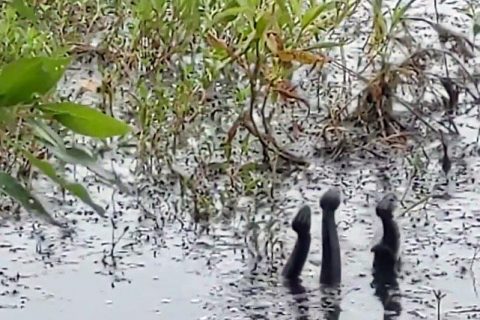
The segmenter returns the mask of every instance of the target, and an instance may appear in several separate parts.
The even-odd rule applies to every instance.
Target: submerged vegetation
[[[68,164],[85,166],[103,180],[125,192],[130,191],[113,172],[107,172],[97,165],[98,156],[116,147],[134,150],[137,172],[154,177],[167,171],[180,182],[182,194],[188,194],[193,201],[192,213],[195,221],[208,220],[218,208],[215,203],[218,193],[223,207],[235,206],[230,201],[243,194],[273,196],[278,174],[309,163],[312,153],[336,161],[349,157],[388,159],[390,152],[405,152],[414,175],[420,175],[426,162],[430,161],[423,148],[427,141],[443,139],[443,135],[458,135],[454,116],[468,111],[459,104],[479,103],[478,77],[467,65],[479,49],[474,40],[442,24],[442,16],[418,17],[409,14],[415,0],[394,3],[378,0],[368,3],[357,0],[318,1],[239,0],[225,1],[188,0],[94,1],[13,1],[0,4],[0,45],[2,64],[0,79],[0,143],[2,191],[15,199],[25,208],[51,218],[37,199],[27,191],[35,170],[47,176],[62,189],[76,196],[103,216],[105,209],[93,202],[83,186],[66,178],[64,169]],[[66,94],[62,87],[71,86],[66,72],[74,63],[95,63],[101,76],[78,83],[76,94]],[[473,3],[465,8],[474,38],[479,32],[479,13]],[[95,106],[86,106],[79,102],[86,91],[99,96]],[[425,35],[415,35],[417,24],[429,27]],[[193,161],[195,165],[180,165],[181,159]],[[369,19],[358,20],[358,13],[365,13]],[[89,137],[81,146],[79,136]],[[438,36],[430,40],[432,32]]]

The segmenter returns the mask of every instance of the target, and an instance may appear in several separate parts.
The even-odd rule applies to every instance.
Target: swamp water
[[[64,234],[56,228],[38,224],[26,216],[19,222],[9,219],[0,223],[0,316],[5,319],[120,319],[406,319],[436,319],[437,303],[432,290],[440,290],[447,295],[442,299],[442,319],[480,319],[480,299],[477,292],[480,273],[480,251],[475,260],[475,253],[480,244],[480,185],[480,159],[476,156],[465,157],[460,161],[454,161],[450,199],[436,198],[430,200],[424,210],[421,206],[402,215],[404,208],[398,208],[396,215],[402,234],[403,267],[399,282],[399,290],[388,296],[376,295],[371,285],[371,247],[378,236],[379,223],[374,213],[375,202],[388,187],[401,195],[405,190],[408,171],[402,158],[393,154],[391,160],[367,164],[359,160],[347,160],[343,163],[333,164],[318,158],[311,158],[312,166],[286,179],[276,190],[276,198],[281,200],[272,213],[268,206],[255,210],[251,199],[238,199],[245,202],[237,216],[224,221],[213,221],[208,232],[192,224],[188,216],[176,212],[174,205],[178,199],[174,189],[163,193],[165,187],[147,183],[151,193],[142,199],[157,219],[144,219],[136,197],[112,193],[110,189],[102,187],[84,172],[76,171],[81,181],[89,181],[91,195],[101,204],[109,207],[108,214],[114,217],[116,228],[112,237],[112,224],[108,219],[102,220],[70,197],[60,204],[56,199],[62,196],[42,180],[37,181],[42,201],[53,212],[60,213],[70,220],[76,220],[73,235]],[[285,260],[277,248],[273,262],[265,257],[260,261],[251,257],[252,244],[246,242],[239,216],[254,215],[257,222],[277,221],[281,226],[278,236],[284,244],[283,254],[288,255],[296,239],[289,225],[299,207],[305,203],[312,207],[312,247],[302,275],[302,287],[295,294],[282,284],[279,274]],[[319,281],[321,258],[321,219],[318,202],[321,195],[331,185],[338,185],[343,192],[343,202],[336,214],[342,254],[343,274],[341,291],[336,300],[320,290]],[[438,191],[434,185],[444,180],[437,162],[440,154],[433,154],[428,174],[412,183],[413,194],[419,195]],[[475,140],[478,123],[474,109],[471,114],[458,118],[464,140],[456,147],[460,149]],[[111,155],[116,160],[113,165],[116,172],[132,185],[136,185],[138,178],[129,172],[131,157]],[[432,16],[431,2],[417,1],[413,14]],[[452,10],[458,2],[445,2],[438,8],[457,22]],[[105,161],[105,167],[110,167],[110,161]]]

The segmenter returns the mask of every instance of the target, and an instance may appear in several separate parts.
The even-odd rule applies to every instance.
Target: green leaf
[[[383,42],[387,34],[387,23],[385,18],[382,12],[383,0],[374,0],[372,4],[373,18],[373,32],[371,35],[371,39],[373,39],[372,44],[376,46]]]
[[[59,58],[36,57],[32,58],[22,58],[5,66],[0,72],[0,107],[11,106],[22,104],[28,104],[32,102],[39,96],[46,94],[55,86],[62,76],[70,60],[69,58]]]
[[[250,7],[250,1],[248,0],[236,0],[237,6],[239,7],[243,7],[247,8]]]
[[[301,15],[301,4],[299,0],[291,0],[289,1],[293,16],[298,17]]]
[[[255,13],[255,11],[251,8],[247,6],[243,6],[241,7],[235,7],[229,8],[215,15],[213,19],[213,23],[215,24],[233,17],[237,17],[242,14],[246,14],[249,13],[250,15]]]
[[[393,14],[392,17],[390,30],[393,31],[393,30],[398,23],[403,19],[406,13],[416,0],[411,0],[406,4],[400,7],[400,0],[397,4],[393,10]]]
[[[289,10],[286,5],[285,0],[275,0],[275,4],[277,5],[278,9],[278,14],[277,12],[278,18],[278,22],[280,22],[280,27],[283,27],[283,24],[287,24],[290,29],[293,27],[294,23]]]
[[[67,182],[62,176],[58,175],[54,167],[48,162],[44,160],[39,159],[29,152],[23,149],[23,154],[25,155],[32,165],[36,167],[53,181],[65,189],[78,198],[86,204],[93,208],[101,217],[105,217],[105,210],[100,206],[93,202],[87,190],[80,184]]]
[[[2,127],[6,127],[13,124],[16,119],[16,108],[0,108],[0,125],[1,123]]]
[[[127,134],[131,130],[127,124],[90,107],[78,104],[67,102],[62,103],[47,104],[39,106],[40,109],[45,112],[52,115],[52,117],[66,127],[77,133],[87,136],[98,138],[105,138]]]
[[[67,160],[66,162],[74,164],[80,164],[86,166],[86,167],[94,165],[97,163],[97,158],[95,157],[85,150],[80,148],[74,147],[70,147],[65,149],[65,156],[67,156],[62,159]]]
[[[302,30],[308,27],[314,20],[318,18],[318,16],[326,11],[330,10],[335,9],[336,5],[336,1],[331,1],[308,9],[302,17],[301,22],[301,28]]]
[[[268,12],[264,12],[260,18],[258,20],[256,24],[256,37],[261,39],[263,36],[269,24],[269,23],[272,19],[271,14]]]
[[[81,184],[77,183],[66,183],[65,185],[65,189],[67,189],[70,193],[74,195],[80,199],[86,204],[88,205],[93,209],[102,217],[106,217],[104,208],[98,205],[91,199],[89,194],[88,192]]]
[[[125,193],[131,193],[128,189],[121,181],[116,174],[108,171],[98,164],[97,159],[84,150],[74,147],[61,149],[50,145],[46,145],[49,150],[58,158],[64,162],[76,165],[81,165],[85,167],[89,170],[94,173],[100,178],[106,181],[110,184],[116,185],[119,189],[121,191]]]
[[[49,126],[45,123],[37,119],[32,118],[27,120],[32,129],[34,135],[43,142],[46,142],[55,147],[65,149],[64,143],[62,138]]]
[[[36,19],[36,18],[34,10],[30,7],[26,5],[26,3],[22,0],[11,0],[10,5],[16,10],[19,15],[35,23]]]
[[[25,209],[31,213],[37,214],[41,218],[51,224],[61,227],[65,226],[54,219],[50,215],[39,201],[29,192],[12,177],[4,172],[0,172],[0,191],[5,194],[13,198],[22,205]]]
[[[34,155],[29,152],[23,149],[23,153],[32,165],[33,165],[39,169],[46,175],[55,182],[61,185],[62,183],[62,178],[58,175],[57,175],[56,171],[52,165],[46,161],[38,159]]]
[[[314,45],[305,49],[305,50],[310,51],[310,50],[327,49],[331,49],[331,48],[344,46],[354,41],[352,40],[349,42],[345,41],[339,42],[321,42]]]

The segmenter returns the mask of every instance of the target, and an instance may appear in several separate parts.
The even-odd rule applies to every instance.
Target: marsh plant
[[[410,151],[409,143],[416,138],[410,131],[418,132],[424,140],[438,139],[442,133],[456,134],[454,119],[448,115],[458,113],[460,93],[478,100],[478,89],[461,85],[475,80],[463,63],[475,56],[476,44],[466,36],[444,26],[439,15],[431,19],[409,15],[415,0],[398,2],[346,0],[319,1],[243,0],[219,1],[214,0],[66,1],[14,1],[0,3],[0,45],[2,64],[0,78],[1,147],[3,190],[28,209],[45,214],[45,210],[27,189],[34,168],[102,214],[104,210],[92,201],[84,187],[66,179],[62,169],[65,164],[83,165],[95,172],[97,154],[86,145],[80,147],[67,141],[81,135],[100,141],[120,136],[136,148],[137,171],[153,176],[168,169],[180,183],[182,192],[193,199],[197,218],[207,218],[215,209],[214,198],[229,199],[237,196],[266,194],[272,199],[285,167],[309,165],[308,156],[289,149],[286,140],[294,144],[303,136],[313,137],[323,153],[334,161],[362,151],[376,158],[387,158],[377,147]],[[101,98],[98,108],[81,105],[57,94],[56,85],[73,60],[91,64],[94,59],[101,74],[101,85],[96,89]],[[424,47],[412,34],[415,24],[426,25],[437,34],[439,46]],[[472,4],[464,9],[471,18],[474,37],[478,32],[478,13]],[[299,73],[314,85],[314,100],[296,78]],[[188,172],[178,168],[178,161],[187,156],[194,164]],[[412,167],[414,176],[421,171],[422,154],[417,152]],[[360,53],[356,62],[349,52],[354,44]],[[367,13],[368,21],[358,22],[358,12]],[[398,115],[393,111],[399,104],[408,112]],[[110,174],[108,182],[119,185],[114,175]],[[426,100],[428,93],[434,93],[434,102]],[[214,183],[223,185],[220,191],[213,187]]]

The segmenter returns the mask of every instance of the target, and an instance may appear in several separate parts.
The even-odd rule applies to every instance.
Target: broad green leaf
[[[11,176],[4,172],[0,172],[0,191],[5,194],[11,197],[21,204],[25,209],[31,213],[37,214],[41,218],[51,224],[61,227],[64,225],[58,222],[50,215],[39,201],[29,192]]]
[[[33,58],[22,58],[7,65],[0,71],[0,107],[11,106],[22,104],[28,104],[34,101],[37,96],[43,95],[51,90],[57,83],[62,76],[70,60],[69,58],[59,58],[35,57]]]
[[[36,18],[34,10],[26,4],[24,0],[11,0],[10,5],[16,10],[19,15],[31,21],[31,22],[35,22]]]
[[[105,138],[127,134],[130,130],[129,126],[125,123],[109,116],[93,108],[78,104],[67,102],[60,103],[48,104],[39,106],[40,109],[45,112],[52,115],[52,117],[66,127],[75,132],[83,135],[98,138]]]
[[[44,160],[39,159],[29,152],[23,149],[23,153],[27,158],[31,164],[38,168],[40,171],[46,175],[53,181],[62,187],[67,190],[73,195],[77,197],[86,204],[93,208],[101,217],[105,217],[105,210],[100,206],[93,202],[88,192],[81,184],[68,182],[60,175],[58,175],[54,167],[48,162]]]
[[[42,121],[33,118],[27,120],[27,121],[31,127],[33,132],[36,137],[58,148],[65,148],[63,140],[53,129]]]

